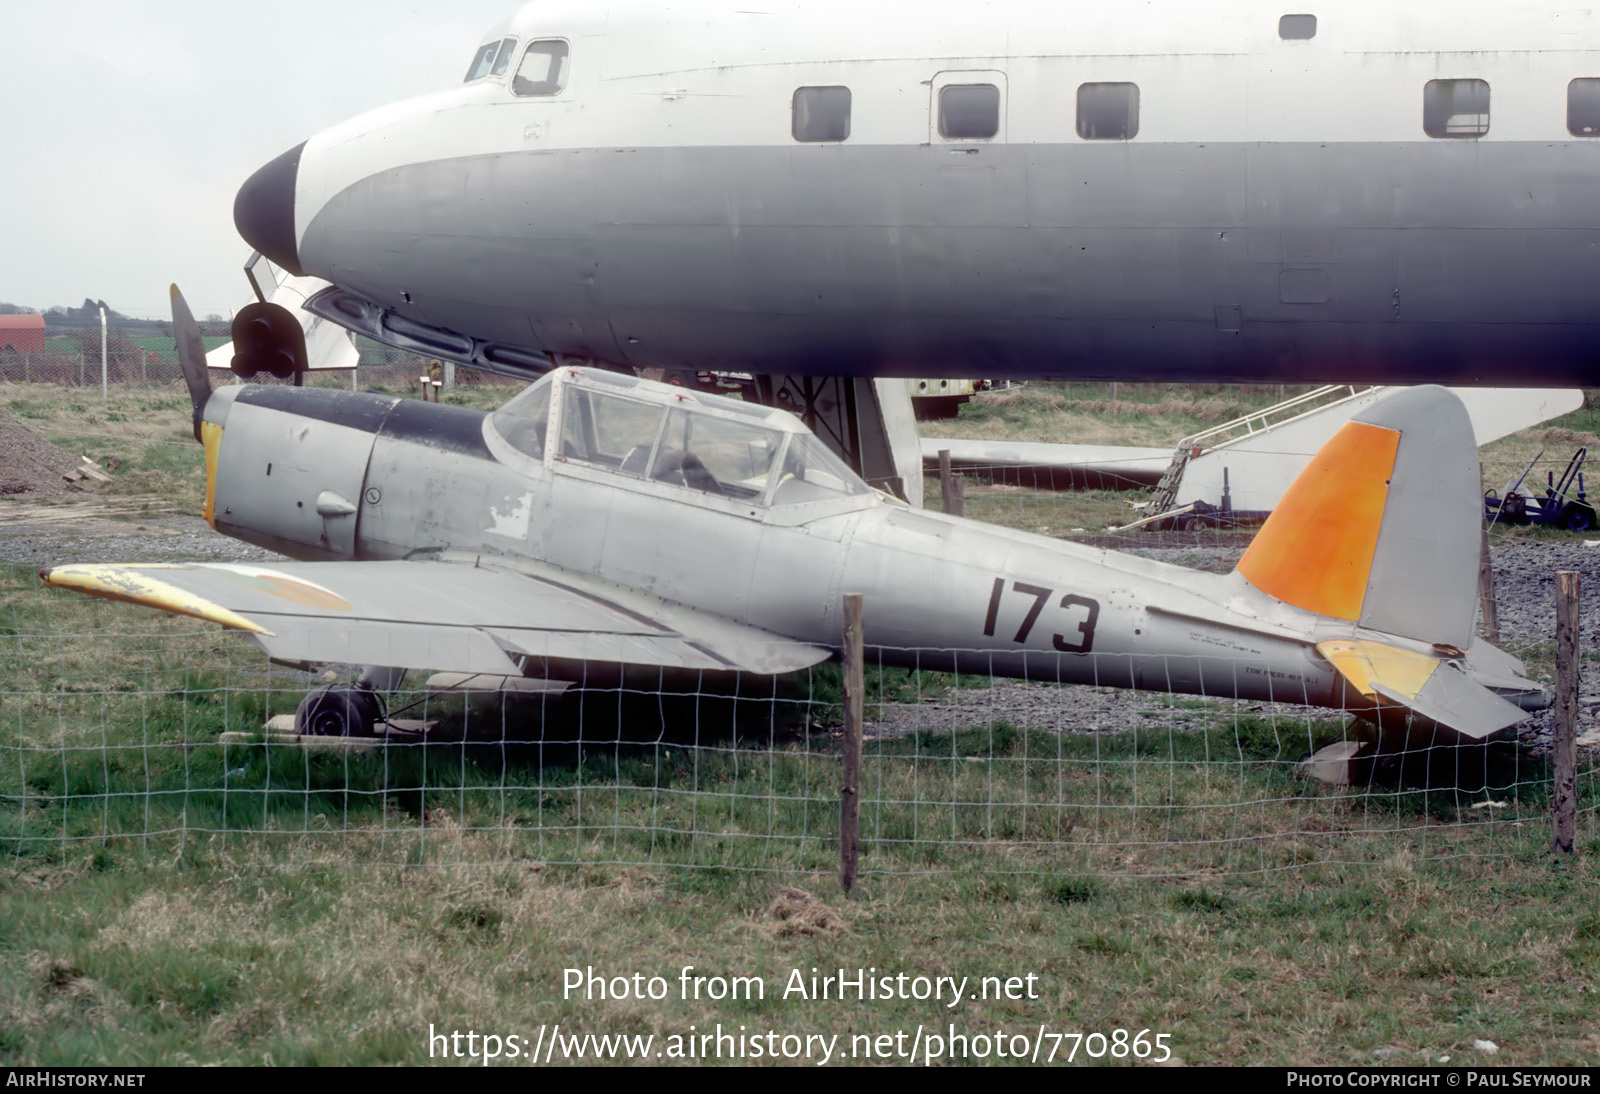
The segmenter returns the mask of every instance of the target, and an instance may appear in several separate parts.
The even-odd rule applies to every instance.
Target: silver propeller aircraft
[[[1548,702],[1517,661],[1473,635],[1479,518],[1477,450],[1464,406],[1444,388],[1407,389],[1362,412],[1328,443],[1285,496],[1233,573],[1209,574],[926,511],[874,491],[789,413],[597,369],[565,367],[546,375],[494,413],[330,389],[235,384],[211,391],[198,330],[174,286],[174,320],[208,472],[204,517],[219,531],[299,559],[282,564],[62,565],[41,572],[46,584],[199,617],[245,632],[278,662],[369,665],[358,682],[317,689],[300,707],[304,730],[367,734],[378,715],[377,692],[395,687],[407,668],[575,680],[592,663],[776,675],[809,667],[838,653],[841,593],[865,595],[867,648],[882,663],[1121,687],[1312,704],[1354,711],[1399,733],[1422,726],[1433,740],[1484,741]]]

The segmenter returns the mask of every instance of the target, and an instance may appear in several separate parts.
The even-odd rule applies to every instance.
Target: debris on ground
[[[58,496],[81,492],[83,488],[74,484],[79,478],[105,475],[96,465],[92,476],[87,470],[86,458],[77,456],[46,440],[5,411],[0,409],[0,496]]]
[[[783,887],[771,906],[768,913],[777,920],[776,933],[785,936],[805,935],[835,938],[848,932],[847,924],[840,913],[804,890],[792,887]]]

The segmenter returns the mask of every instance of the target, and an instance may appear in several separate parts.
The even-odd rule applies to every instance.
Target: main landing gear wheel
[[[303,735],[357,737],[373,736],[373,726],[380,716],[380,702],[373,690],[357,685],[341,684],[314,689],[303,698],[297,710],[295,722],[297,730]]]

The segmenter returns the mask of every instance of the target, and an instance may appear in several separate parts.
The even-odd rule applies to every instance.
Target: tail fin
[[[1364,637],[1319,641],[1317,650],[1346,682],[1346,701],[1380,723],[1430,727],[1433,742],[1487,740],[1549,702],[1543,690],[1521,676],[1521,665],[1483,643],[1474,644],[1475,590],[1480,548],[1480,485],[1474,432],[1462,401],[1441,387],[1401,390],[1352,418],[1321,450],[1291,486],[1238,565],[1238,573],[1252,586],[1287,604],[1425,646],[1422,650]]]
[[[1239,563],[1237,570],[1255,588],[1294,606],[1374,630],[1427,643],[1466,649],[1473,641],[1481,514],[1479,473],[1475,437],[1467,411],[1458,397],[1440,386],[1403,389],[1355,416],[1322,448],[1288,490]]]

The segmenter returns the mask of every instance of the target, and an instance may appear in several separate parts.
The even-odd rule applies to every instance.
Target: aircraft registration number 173
[[[1062,652],[1089,653],[1092,649],[1095,629],[1100,610],[1100,604],[1092,599],[1068,593],[1060,599],[1059,606],[1063,610],[1084,609],[1087,616],[1077,623],[1076,634],[1072,638],[1060,633],[1053,634],[1052,641],[1055,649]],[[1025,643],[1047,602],[1056,595],[1053,589],[1020,582],[1012,582],[1013,592],[1033,597],[1034,601],[1027,611],[1013,640],[1018,643]],[[998,615],[1006,583],[1004,578],[996,577],[993,582],[983,633],[987,638],[995,635]]]

